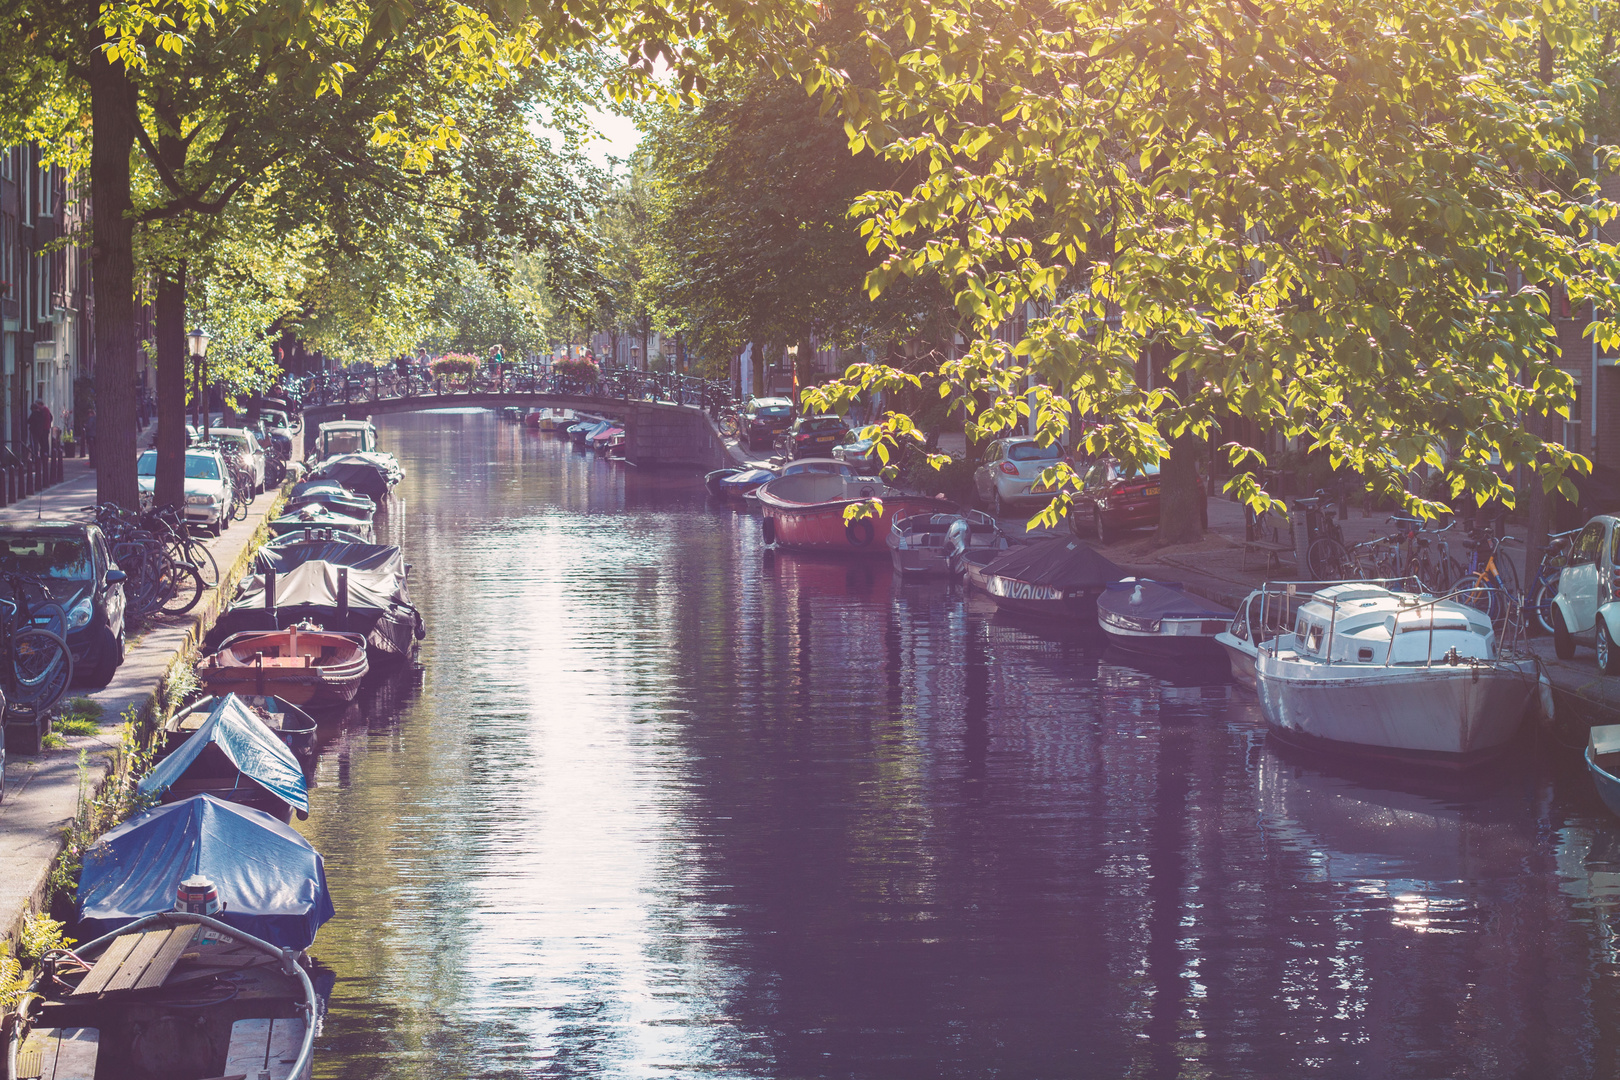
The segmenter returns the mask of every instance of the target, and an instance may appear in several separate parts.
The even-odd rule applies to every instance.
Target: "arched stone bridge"
[[[319,424],[333,420],[450,408],[554,408],[601,416],[621,422],[625,429],[624,457],[638,465],[687,465],[713,469],[732,462],[720,433],[706,410],[729,400],[729,386],[693,378],[633,372],[587,384],[570,383],[553,376],[508,375],[498,386],[485,377],[474,381],[471,387],[463,390],[458,379],[423,385],[390,374],[370,373],[361,377],[339,372],[313,381],[304,394],[304,452],[312,451]]]

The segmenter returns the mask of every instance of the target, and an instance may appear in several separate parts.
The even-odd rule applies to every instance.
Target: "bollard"
[[[277,571],[272,567],[267,569],[265,574],[264,595],[265,610],[271,622],[272,629],[279,629],[276,607]]]
[[[340,629],[347,630],[349,622],[349,576],[347,567],[338,567],[338,593],[337,604]]]

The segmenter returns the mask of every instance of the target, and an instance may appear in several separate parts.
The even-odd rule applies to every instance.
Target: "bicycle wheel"
[[[1307,571],[1314,580],[1322,581],[1347,579],[1353,575],[1354,566],[1344,546],[1336,540],[1324,537],[1313,542],[1307,551],[1306,560]]]
[[[1539,582],[1531,601],[1530,621],[1532,625],[1540,628],[1542,632],[1550,636],[1553,632],[1552,618],[1553,600],[1557,594],[1559,585],[1559,571],[1553,571],[1550,577]]]
[[[23,627],[12,634],[10,645],[12,684],[8,707],[20,715],[39,715],[54,705],[66,691],[71,682],[73,664],[70,650],[65,640],[54,633],[35,627]]]
[[[736,437],[739,433],[740,428],[738,420],[735,415],[726,415],[721,417],[719,424],[719,429],[722,434],[727,437]]]
[[[193,566],[198,572],[206,588],[216,588],[219,583],[219,572],[217,563],[211,551],[206,545],[187,537],[170,546],[171,561]]]
[[[1453,583],[1449,591],[1456,595],[1456,600],[1484,613],[1496,624],[1506,617],[1509,607],[1508,596],[1499,585],[1482,572],[1477,574],[1466,574]]]
[[[241,521],[247,519],[250,507],[250,500],[238,497],[233,507],[233,520]]]
[[[188,612],[199,602],[206,588],[201,575],[194,567],[182,564],[173,564],[165,575],[160,594],[163,598],[158,609],[164,614],[174,616]]]
[[[1515,596],[1519,595],[1519,578],[1516,567],[1507,551],[1499,548],[1494,556],[1494,564],[1497,578],[1502,588],[1509,594]]]

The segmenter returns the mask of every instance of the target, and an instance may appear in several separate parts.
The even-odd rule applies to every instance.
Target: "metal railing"
[[[415,369],[404,372],[380,366],[370,370],[352,368],[311,376],[302,391],[302,405],[307,408],[419,399],[449,402],[467,396],[512,396],[542,394],[670,404],[703,410],[714,416],[734,402],[730,382],[677,374],[617,369],[604,370],[596,380],[580,380],[544,367],[504,369],[498,376],[484,370],[472,375],[425,375]]]

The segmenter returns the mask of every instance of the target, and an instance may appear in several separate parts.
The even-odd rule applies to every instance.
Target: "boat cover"
[[[1062,537],[1055,537],[1010,549],[983,568],[985,576],[997,576],[1060,589],[1094,588],[1119,580],[1125,576],[1123,571],[1104,556],[1079,540]]]
[[[380,501],[388,495],[392,488],[403,476],[403,471],[391,455],[379,453],[358,452],[332,457],[322,462],[313,473],[313,477],[333,480],[351,491]]]
[[[719,483],[724,488],[757,486],[770,481],[776,479],[778,474],[773,470],[765,468],[747,468],[735,472],[731,475],[720,479]]]
[[[1185,592],[1180,588],[1166,583],[1145,580],[1141,581],[1122,581],[1112,584],[1096,599],[1099,609],[1148,620],[1185,618],[1230,620],[1236,614],[1230,609]],[[1141,591],[1139,601],[1132,603],[1139,587]]]
[[[303,950],[313,942],[317,929],[334,915],[321,857],[297,831],[259,810],[201,795],[147,811],[104,835],[85,852],[79,887],[81,928],[86,939],[106,934],[140,917],[174,908],[178,884],[190,875],[203,874],[215,883],[223,909],[218,919],[280,947]]]
[[[273,568],[280,575],[309,562],[327,562],[356,570],[379,571],[394,575],[404,576],[405,564],[401,549],[396,546],[332,541],[307,543],[289,547],[263,548],[255,555],[253,572],[260,573]]]
[[[333,526],[306,526],[301,528],[286,528],[280,533],[271,535],[266,541],[266,547],[284,551],[301,545],[331,543],[373,546],[372,540],[353,531]]]
[[[205,649],[212,652],[230,635],[245,631],[274,629],[304,620],[311,620],[326,629],[371,634],[380,621],[395,620],[419,630],[418,616],[407,600],[404,576],[389,565],[374,569],[349,568],[349,625],[341,625],[337,622],[339,565],[330,562],[306,561],[278,574],[276,593],[276,617],[273,621],[264,609],[265,574],[257,572],[244,579],[238,596],[229,609],[221,614],[205,639]]]
[[[369,519],[375,511],[375,504],[369,499],[340,489],[311,491],[299,496],[291,496],[286,505],[286,512],[290,513],[306,506],[320,506],[352,517]]]
[[[288,498],[294,500],[314,495],[331,494],[342,496],[350,494],[338,481],[327,479],[301,481],[291,487]]]
[[[271,521],[270,526],[275,529],[328,526],[352,529],[371,526],[371,514],[369,510],[363,518],[319,503],[306,503],[296,509]]]
[[[235,694],[227,694],[217,704],[201,727],[136,785],[140,794],[157,797],[175,784],[209,745],[217,745],[236,768],[296,809],[308,813],[309,807],[306,782],[299,763],[291,751]]]

